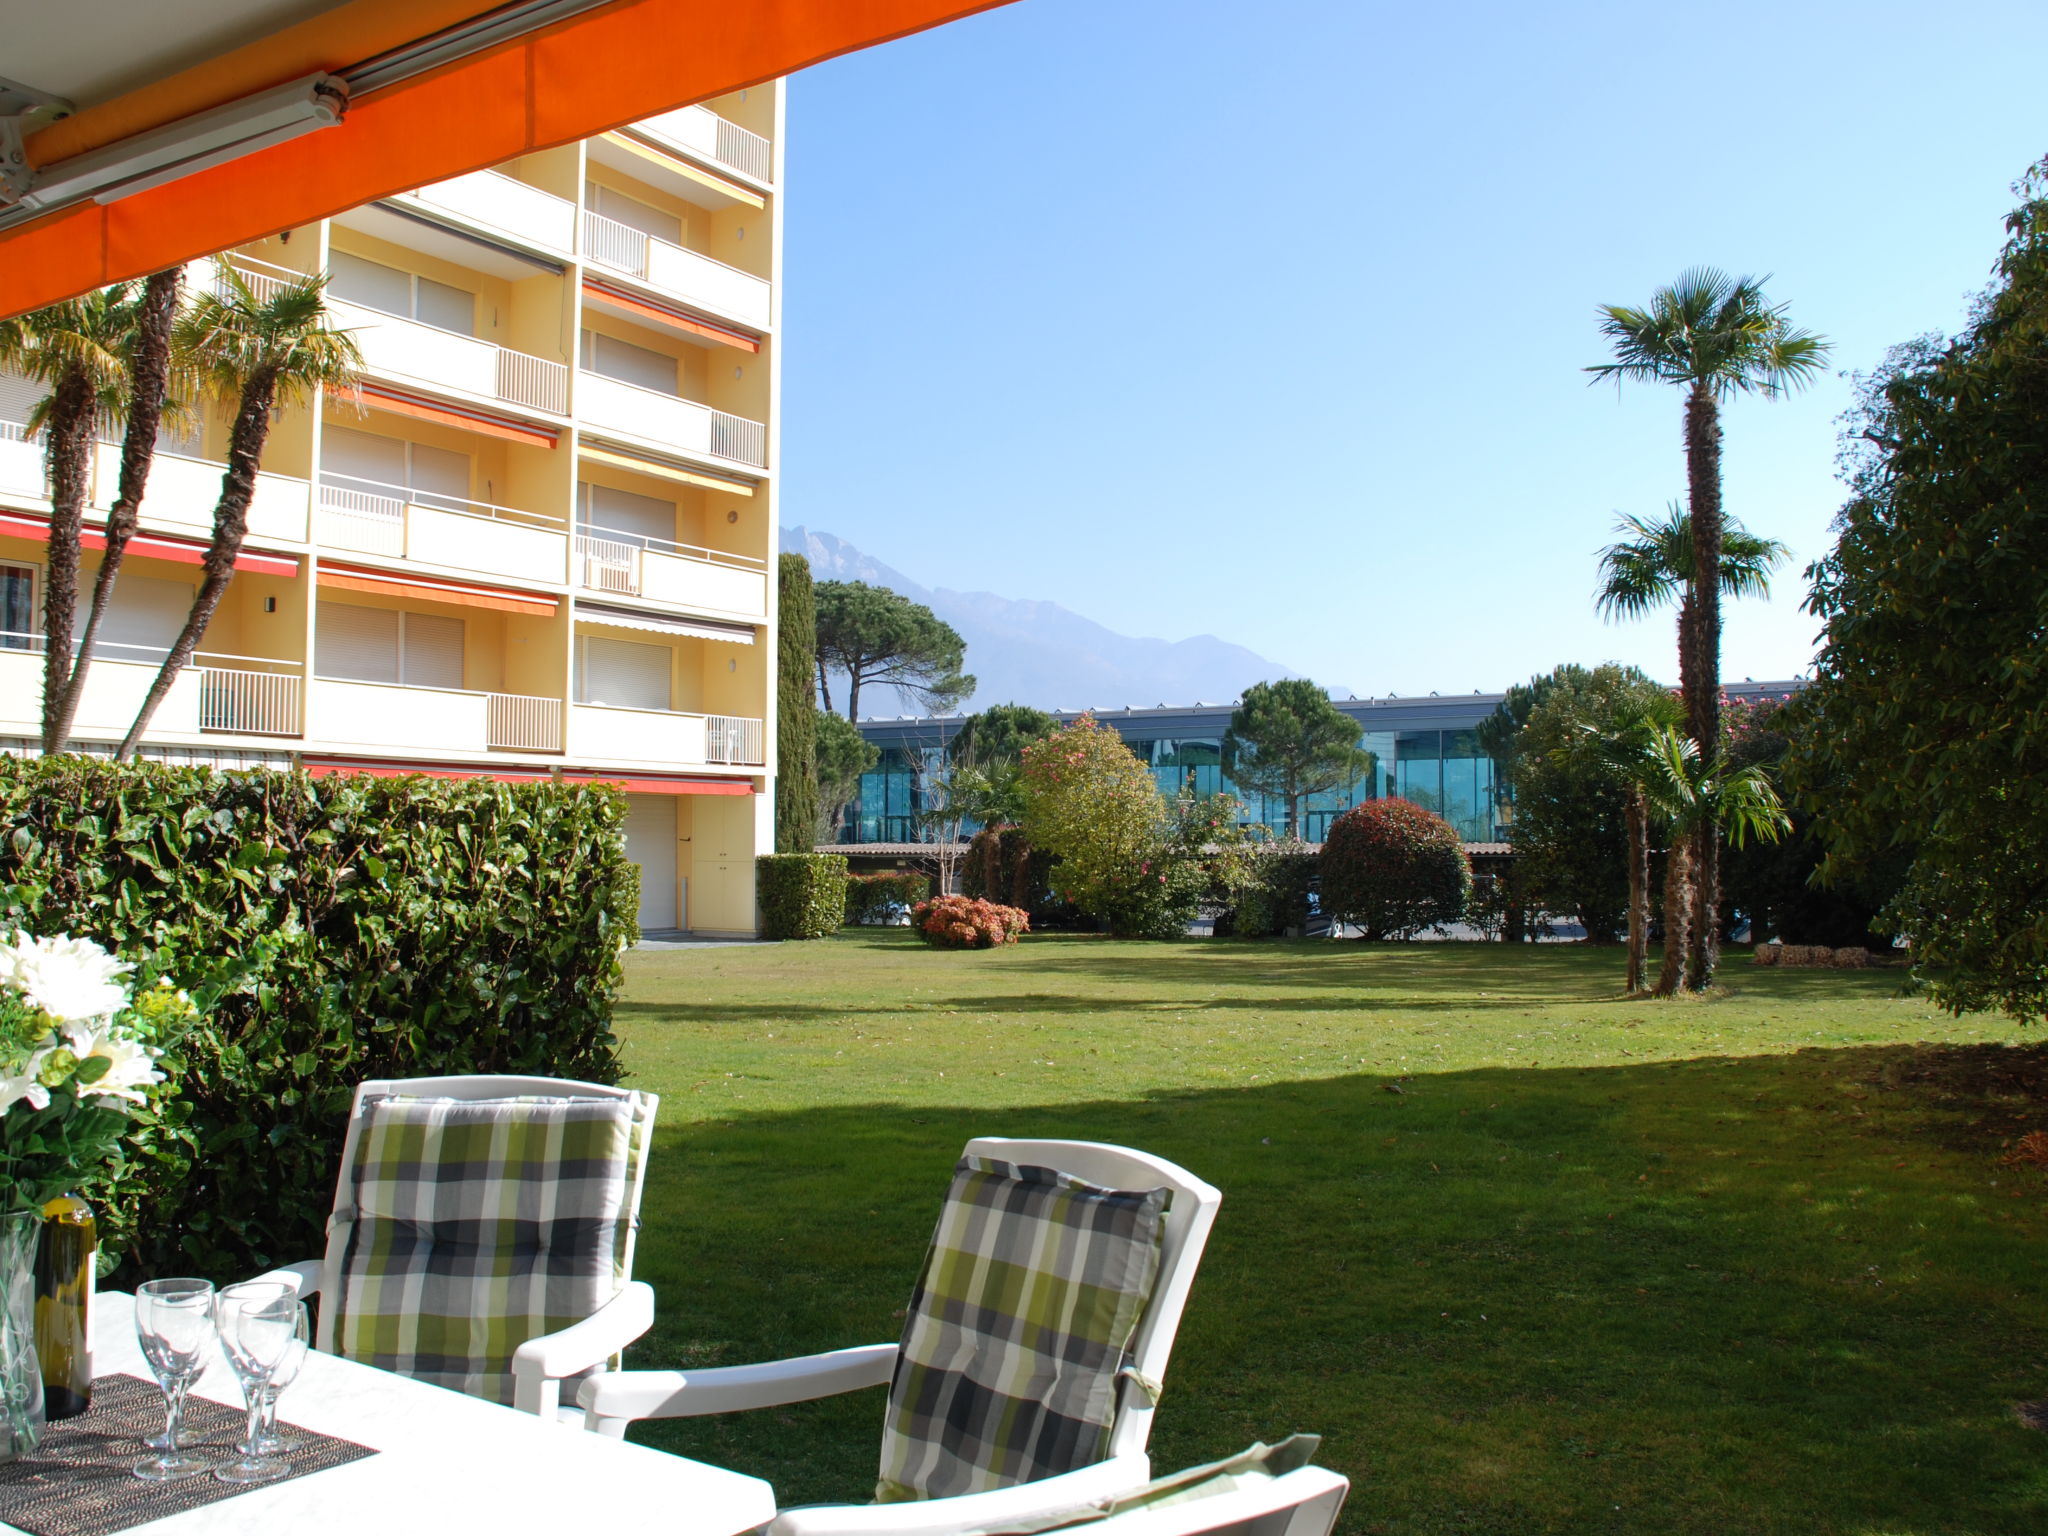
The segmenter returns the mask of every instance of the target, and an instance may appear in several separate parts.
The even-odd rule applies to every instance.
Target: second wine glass
[[[281,1283],[257,1281],[227,1287],[216,1297],[216,1313],[222,1347],[243,1389],[247,1409],[246,1434],[239,1448],[242,1459],[216,1469],[215,1478],[229,1483],[257,1483],[281,1477],[289,1471],[288,1463],[262,1452],[262,1431],[271,1379],[295,1339],[301,1306],[294,1288]]]

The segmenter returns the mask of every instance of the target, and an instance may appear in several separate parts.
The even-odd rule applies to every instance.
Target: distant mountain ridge
[[[818,580],[860,581],[887,588],[926,605],[961,634],[967,645],[966,669],[977,678],[976,692],[963,709],[1012,702],[1047,709],[1109,709],[1231,702],[1252,683],[1300,675],[1245,648],[1206,634],[1179,641],[1123,636],[1054,602],[928,588],[834,535],[797,526],[780,529],[780,548],[806,556]],[[872,707],[863,696],[864,718],[921,711],[883,689]]]

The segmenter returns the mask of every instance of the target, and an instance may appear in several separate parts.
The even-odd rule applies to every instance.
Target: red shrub
[[[912,924],[927,944],[942,948],[990,948],[1016,941],[1021,934],[1030,930],[1029,916],[1020,909],[962,896],[947,896],[921,902],[912,909]]]
[[[1456,831],[1442,818],[1402,798],[1367,800],[1336,820],[1328,832],[1320,858],[1320,899],[1323,910],[1334,918],[1359,924],[1368,939],[1407,939],[1424,930],[1456,922],[1464,912],[1471,886],[1470,866]]]

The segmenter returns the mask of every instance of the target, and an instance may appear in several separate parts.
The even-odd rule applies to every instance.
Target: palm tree
[[[1663,964],[1654,995],[1670,996],[1688,983],[1692,924],[1712,917],[1696,908],[1694,867],[1702,850],[1716,846],[1723,835],[1739,849],[1751,834],[1775,843],[1792,822],[1762,766],[1730,767],[1720,753],[1704,759],[1693,741],[1670,724],[1656,724],[1642,731],[1633,754],[1647,810],[1660,816],[1671,828],[1665,879],[1665,930]],[[1691,985],[1703,990],[1696,974]]]
[[[1628,842],[1627,867],[1628,876],[1626,994],[1632,996],[1645,991],[1650,903],[1650,806],[1648,786],[1656,772],[1660,730],[1669,730],[1677,724],[1678,705],[1666,696],[1634,718],[1603,728],[1592,724],[1582,724],[1578,747],[1623,784],[1625,791],[1624,811]]]
[[[102,427],[121,418],[127,399],[129,353],[135,329],[136,288],[123,282],[0,323],[0,363],[50,388],[50,394],[32,410],[29,429],[42,437],[52,516],[44,583],[45,702],[43,751],[62,752],[69,725],[55,729],[72,678],[81,537],[95,443]]]
[[[187,665],[229,585],[244,537],[262,454],[276,409],[306,397],[317,387],[345,387],[355,382],[363,361],[354,337],[329,325],[324,296],[326,277],[320,273],[257,292],[240,272],[222,262],[219,284],[192,303],[175,324],[174,345],[201,386],[236,406],[228,443],[227,463],[210,541],[202,560],[203,577],[187,619],[118,750],[121,760],[132,758],[151,719],[179,672]]]
[[[1768,304],[1759,278],[1733,278],[1712,268],[1694,268],[1654,294],[1648,307],[1601,306],[1601,330],[1614,349],[1614,361],[1587,369],[1597,379],[1671,384],[1685,390],[1684,434],[1693,543],[1692,622],[1681,649],[1681,685],[1687,709],[1688,733],[1702,754],[1714,753],[1719,731],[1720,583],[1723,549],[1720,410],[1723,401],[1738,393],[1774,398],[1808,382],[1822,368],[1830,345],[1817,334],[1792,328],[1783,307]],[[1700,907],[1709,914],[1718,908],[1719,838],[1710,834],[1699,842],[1696,878]],[[1717,926],[1709,921],[1693,985],[1709,986],[1718,957]]]

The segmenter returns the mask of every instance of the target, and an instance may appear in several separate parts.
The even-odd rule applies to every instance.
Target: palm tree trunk
[[[1665,933],[1661,974],[1654,990],[1655,997],[1670,997],[1685,986],[1689,945],[1690,910],[1693,886],[1690,853],[1690,834],[1675,832],[1668,851],[1664,888]]]
[[[182,284],[183,268],[173,268],[149,277],[138,316],[135,350],[130,362],[130,389],[117,495],[106,522],[104,552],[95,580],[89,611],[77,644],[77,654],[60,694],[46,710],[46,733],[61,741],[67,739],[81,698],[98,631],[108,606],[127,546],[135,531],[161,420],[169,370],[171,329]]]
[[[1721,436],[1717,400],[1702,383],[1687,396],[1685,438],[1693,545],[1691,675],[1685,701],[1688,732],[1697,746],[1703,763],[1712,761],[1718,745],[1720,718],[1720,582],[1724,525],[1721,489]],[[1693,905],[1696,926],[1691,961],[1691,986],[1702,991],[1711,985],[1718,960],[1719,856],[1720,824],[1710,809],[1699,826],[1694,858],[1695,895]]]
[[[270,427],[278,376],[273,369],[253,374],[244,389],[230,436],[227,469],[215,511],[213,535],[202,560],[203,578],[184,626],[154,681],[117,753],[118,760],[132,760],[154,714],[177,677],[191,659],[233,577],[235,561],[244,539],[262,453]]]
[[[1646,797],[1641,785],[1632,786],[1626,809],[1629,849],[1629,890],[1626,992],[1632,996],[1645,989],[1649,914],[1649,858]]]
[[[90,381],[83,373],[72,369],[61,376],[54,387],[44,428],[46,469],[51,493],[52,517],[45,574],[44,613],[45,672],[42,749],[47,754],[62,753],[68,742],[68,727],[58,730],[57,710],[69,678],[76,614],[81,539],[96,421],[96,405]]]

